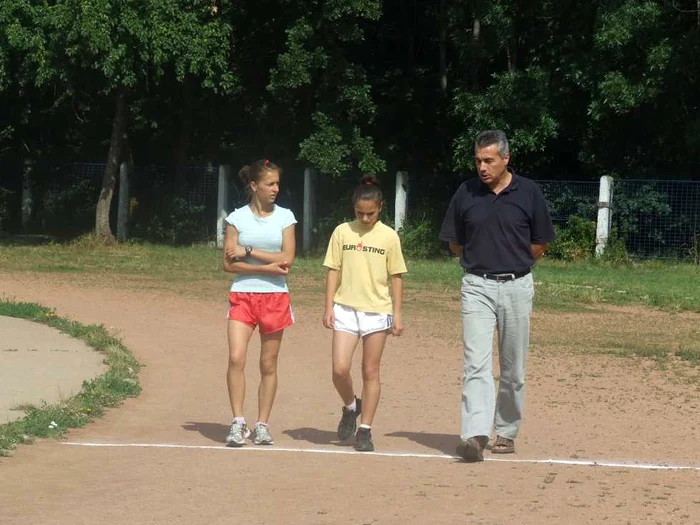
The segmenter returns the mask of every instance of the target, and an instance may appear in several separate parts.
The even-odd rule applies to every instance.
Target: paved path
[[[106,370],[101,353],[95,351],[82,342],[42,324],[22,319],[0,316],[0,424],[23,417],[24,412],[14,408],[26,404],[40,405],[44,402],[54,403],[71,396],[79,391],[84,380],[88,380],[100,375]]]

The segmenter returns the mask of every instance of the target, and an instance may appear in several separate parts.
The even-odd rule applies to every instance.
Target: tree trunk
[[[28,233],[30,222],[32,218],[34,207],[33,191],[34,169],[34,158],[25,158],[23,165],[21,197],[21,231],[24,233]]]
[[[188,74],[183,81],[182,88],[182,105],[180,115],[180,131],[175,153],[175,188],[176,194],[180,195],[184,194],[187,183],[187,173],[189,153],[192,139],[193,117],[193,80]]]
[[[479,62],[476,57],[479,56],[477,52],[480,45],[480,19],[475,12],[472,27],[472,41],[471,46],[472,56],[469,67],[469,79],[470,87],[475,87],[478,83],[478,72]]]
[[[439,68],[440,82],[440,87],[443,92],[446,92],[447,88],[447,49],[446,51],[447,43],[447,0],[440,0],[440,26],[439,33],[440,48],[439,52],[440,58]]]
[[[121,87],[117,89],[116,96],[115,112],[106,167],[102,183],[102,187],[97,205],[95,231],[96,236],[109,243],[114,242],[114,236],[110,227],[110,211],[113,194],[126,131],[127,108],[125,88]]]
[[[515,71],[516,67],[515,46],[513,46],[509,42],[506,46],[506,54],[508,71],[511,73]]]

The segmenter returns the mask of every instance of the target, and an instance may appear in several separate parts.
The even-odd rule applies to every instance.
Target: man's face
[[[509,160],[509,153],[501,157],[497,143],[481,148],[475,148],[475,163],[478,174],[483,183],[492,188],[496,186],[505,176],[507,172],[507,167]]]

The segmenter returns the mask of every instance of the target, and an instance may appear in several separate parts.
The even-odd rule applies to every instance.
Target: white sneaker
[[[246,423],[241,423],[235,420],[234,420],[231,425],[229,433],[226,439],[227,446],[234,447],[242,447],[245,443],[245,439],[249,437],[251,433]]]
[[[255,445],[273,445],[274,441],[270,433],[267,425],[262,423],[256,423],[253,430],[253,436],[252,440]]]

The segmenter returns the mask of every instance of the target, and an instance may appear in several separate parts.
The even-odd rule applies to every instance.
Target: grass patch
[[[668,349],[662,347],[652,346],[648,346],[644,347],[636,345],[624,343],[612,343],[607,347],[610,349],[603,353],[620,357],[643,358],[658,360],[658,361],[665,360],[669,355]]]
[[[683,349],[676,352],[675,355],[681,359],[689,362],[695,365],[700,365],[700,350],[690,349]]]
[[[537,292],[546,299],[567,299],[591,304],[600,303],[621,305],[626,304],[635,304],[675,311],[689,311],[700,312],[700,266],[656,261],[645,261],[613,264],[594,260],[572,263],[546,260],[537,266],[536,280],[541,282]]]
[[[595,308],[599,305],[617,305],[634,304],[674,311],[700,312],[700,265],[653,261],[614,263],[595,260],[567,262],[544,259],[536,266],[535,277],[537,284],[536,307],[556,311],[579,311]],[[162,245],[127,243],[106,246],[81,240],[67,244],[0,246],[0,271],[22,271],[103,274],[119,274],[149,278],[162,282],[176,283],[209,280],[225,282],[231,279],[221,269],[221,250],[208,246],[177,247]],[[464,274],[455,258],[431,260],[408,260],[409,273],[405,280],[406,289],[438,294],[459,293],[459,281]],[[298,257],[289,280],[292,290],[297,283],[304,288],[310,285],[322,290],[325,274],[321,257]]]
[[[56,316],[53,310],[34,303],[19,303],[0,299],[0,315],[22,318],[47,325],[75,338],[83,341],[94,349],[105,354],[105,363],[109,370],[103,375],[90,381],[85,381],[80,392],[74,396],[57,404],[36,406],[31,405],[20,407],[28,413],[23,419],[0,425],[0,456],[7,456],[18,444],[31,442],[38,437],[60,437],[70,428],[81,427],[103,414],[106,408],[118,406],[125,398],[137,396],[141,391],[137,377],[140,366],[129,350],[117,339],[109,334],[103,325],[84,325]]]

